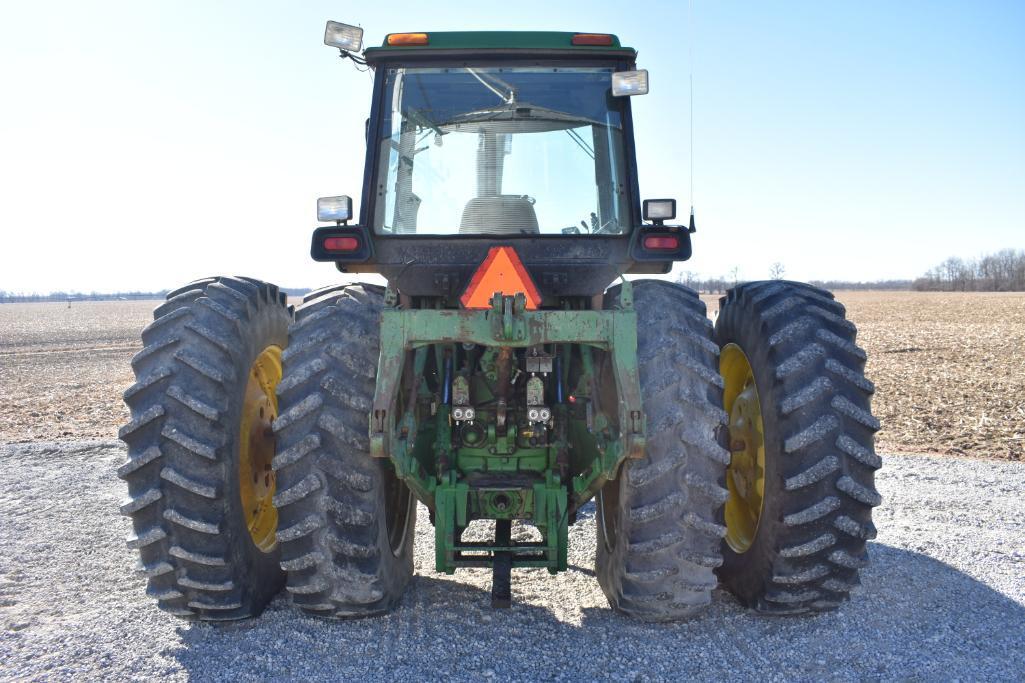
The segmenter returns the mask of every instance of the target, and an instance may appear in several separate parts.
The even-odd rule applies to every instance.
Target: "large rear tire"
[[[721,381],[717,366],[718,348],[712,340],[712,325],[696,292],[673,283],[653,280],[633,282],[634,302],[638,320],[638,357],[641,393],[647,422],[647,445],[644,459],[625,461],[618,476],[600,491],[597,503],[598,532],[596,565],[599,584],[614,609],[644,621],[670,621],[690,617],[711,601],[711,591],[718,585],[713,571],[721,562],[720,542],[726,530],[719,522],[721,508],[728,494],[722,485],[728,454],[718,440],[725,417],[721,407]],[[616,287],[606,297],[611,304],[619,295]]]
[[[284,294],[274,285],[245,278],[220,277],[201,280],[169,293],[166,301],[154,311],[154,320],[142,333],[144,348],[131,361],[138,381],[123,394],[132,418],[119,432],[128,447],[129,460],[118,469],[130,492],[120,511],[132,519],[134,532],[128,544],[140,552],[139,572],[148,578],[147,593],[158,600],[159,608],[188,619],[229,620],[258,615],[285,583],[273,534],[277,516],[271,503],[274,483],[269,467],[274,445],[269,429],[276,408],[273,385],[280,376],[279,355],[286,345],[290,314]]]
[[[284,378],[277,388],[282,411],[275,425],[279,446],[274,462],[279,487],[275,500],[280,516],[281,565],[288,573],[287,588],[295,605],[316,616],[344,618],[370,616],[387,612],[398,603],[413,573],[413,550],[416,504],[407,486],[397,478],[389,461],[369,456],[369,425],[379,353],[380,315],[384,292],[371,285],[345,285],[327,288],[308,295],[296,315],[284,361]]]
[[[731,290],[722,298],[715,331],[721,351],[732,458],[727,478],[730,497],[724,509],[728,532],[723,544],[724,564],[718,571],[721,581],[743,603],[763,613],[786,614],[827,611],[838,606],[859,582],[858,570],[868,564],[866,540],[876,537],[870,511],[881,502],[872,482],[881,462],[873,447],[873,434],[880,426],[869,410],[873,385],[864,376],[865,353],[855,343],[856,327],[845,319],[845,310],[829,292],[796,282],[771,281],[747,283]]]

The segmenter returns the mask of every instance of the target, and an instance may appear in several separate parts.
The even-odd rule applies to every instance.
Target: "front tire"
[[[766,614],[792,614],[827,611],[838,606],[859,582],[858,571],[868,564],[866,540],[876,537],[871,511],[881,500],[873,485],[874,472],[882,464],[873,447],[873,434],[880,426],[869,410],[873,385],[864,376],[865,352],[855,344],[856,327],[844,318],[845,310],[829,292],[800,283],[773,281],[748,283],[732,289],[722,298],[715,332],[721,351],[732,458],[727,478],[730,495],[725,510],[728,532],[723,544],[724,565],[718,571],[720,579],[742,603]]]
[[[154,311],[154,320],[142,333],[144,348],[131,361],[138,381],[123,394],[132,418],[119,432],[130,456],[117,472],[128,484],[129,496],[120,510],[132,519],[134,534],[127,544],[140,552],[139,572],[148,578],[147,592],[163,610],[188,619],[227,620],[257,616],[285,583],[274,541],[275,512],[271,503],[274,482],[269,468],[274,446],[268,432],[275,408],[273,385],[281,375],[277,358],[286,345],[290,314],[284,294],[274,285],[244,278],[220,277],[201,280],[169,293],[166,301]]]
[[[639,377],[648,432],[644,459],[624,462],[616,479],[607,483],[599,493],[597,504],[598,532],[596,566],[599,583],[612,608],[643,621],[671,621],[690,617],[709,603],[717,581],[712,570],[721,563],[720,541],[726,530],[719,522],[719,511],[728,494],[721,485],[729,455],[716,439],[725,419],[721,406],[722,381],[717,371],[718,349],[712,340],[712,327],[699,296],[690,289],[664,281],[645,280],[633,282],[634,305],[637,312]],[[610,302],[617,300],[617,287],[607,297]]]

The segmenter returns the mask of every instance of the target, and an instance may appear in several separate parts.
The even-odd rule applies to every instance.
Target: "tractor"
[[[358,219],[349,196],[320,198],[311,251],[313,261],[333,263],[349,282],[314,291],[293,308],[278,286],[246,277],[209,277],[169,292],[142,333],[143,349],[131,360],[137,381],[123,394],[132,416],[119,432],[130,457],[118,470],[130,494],[120,510],[131,518],[138,568],[159,608],[192,621],[255,617],[284,586],[294,606],[314,616],[348,618],[382,614],[397,607],[413,575],[415,524],[433,524],[436,571],[450,574],[463,567],[491,568],[493,607],[510,605],[512,569],[567,570],[568,529],[582,513],[596,519],[596,578],[613,609],[643,621],[674,621],[697,614],[720,584],[751,610],[771,614],[817,613],[838,607],[858,583],[873,525],[876,421],[855,328],[831,293],[805,284],[776,280],[739,284],[722,297],[714,326],[697,292],[659,276],[691,256],[694,221],[677,226],[675,200],[640,200],[630,99],[648,93],[648,73],[636,67],[636,53],[610,34],[547,32],[424,32],[388,34],[380,47],[362,48],[362,29],[329,21],[324,42],[374,76]],[[370,273],[382,276],[386,286],[350,283]]]

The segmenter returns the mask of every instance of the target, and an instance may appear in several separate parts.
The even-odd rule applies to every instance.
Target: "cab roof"
[[[607,56],[634,59],[637,53],[634,49],[622,46],[617,36],[610,34],[596,34],[609,37],[608,43],[603,45],[589,45],[573,44],[574,37],[583,34],[578,32],[515,31],[453,31],[449,32],[425,32],[428,44],[415,44],[403,45],[389,44],[389,38],[398,34],[388,34],[380,47],[367,48],[364,55],[369,63],[389,58],[414,56],[410,53],[428,56],[479,54],[483,55],[506,54],[529,56],[538,55],[571,57],[577,55]]]

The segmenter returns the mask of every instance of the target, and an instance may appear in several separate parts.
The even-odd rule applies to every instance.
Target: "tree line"
[[[1004,249],[995,253],[967,260],[956,257],[950,257],[913,282],[913,289],[920,291],[1025,291],[1025,250]]]
[[[32,293],[17,293],[0,290],[0,303],[53,302],[105,301],[116,300],[144,300],[163,299],[169,289],[157,292],[142,292],[138,291],[109,293],[80,293],[60,291],[46,294]]]
[[[739,270],[735,268],[727,275],[706,277],[690,271],[684,271],[677,275],[676,281],[702,293],[724,293],[728,289],[748,280],[739,277]],[[909,290],[912,286],[912,280],[896,279],[873,281],[855,281],[833,280],[826,281],[812,280],[810,284],[832,291],[841,290]],[[770,268],[770,279],[782,279],[785,273],[783,266],[777,263]]]
[[[106,293],[93,292],[89,293],[83,293],[59,291],[46,294],[32,293],[17,293],[0,290],[0,304],[7,303],[56,302],[68,303],[91,301],[148,300],[163,300],[169,290],[146,292],[138,291]],[[299,296],[307,294],[313,290],[309,288],[281,288],[288,296]]]

